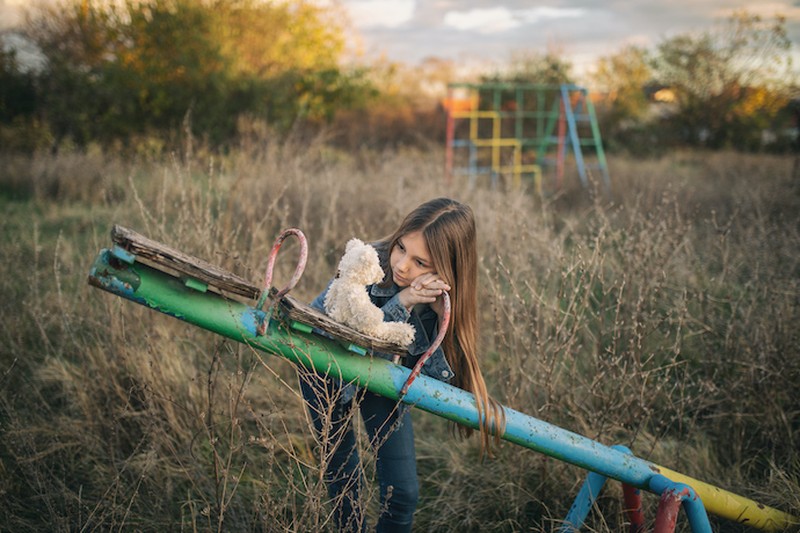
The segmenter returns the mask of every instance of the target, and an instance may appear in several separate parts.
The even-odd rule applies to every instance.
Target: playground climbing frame
[[[567,170],[567,154],[572,154],[578,176],[583,187],[589,187],[595,169],[606,190],[610,187],[610,177],[595,110],[587,89],[573,84],[554,85],[499,83],[453,83],[448,86],[448,94],[443,104],[447,114],[446,139],[446,176],[449,181],[455,175],[468,175],[470,187],[475,186],[479,177],[488,176],[493,186],[501,179],[509,180],[518,187],[523,179],[531,179],[538,193],[553,191],[562,187]]]

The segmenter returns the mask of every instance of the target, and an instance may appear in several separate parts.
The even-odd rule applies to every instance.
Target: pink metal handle
[[[419,375],[422,367],[427,360],[441,344],[447,331],[450,319],[451,311],[451,304],[448,292],[442,291],[443,308],[444,307],[437,335],[433,342],[415,365],[400,392],[400,401],[406,395],[410,386]]]
[[[293,275],[287,284],[275,294],[274,300],[278,300],[287,294],[296,285],[303,273],[307,262],[308,254],[308,249],[307,240],[302,231],[296,228],[290,228],[283,231],[275,241],[269,255],[262,292],[257,304],[256,308],[262,309],[269,294],[272,282],[274,266],[278,253],[284,240],[293,234],[299,240],[301,248],[299,260]],[[266,318],[258,328],[258,334],[264,334],[268,320]]]

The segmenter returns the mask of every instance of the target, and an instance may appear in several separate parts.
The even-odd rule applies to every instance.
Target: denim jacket
[[[383,311],[385,321],[409,322],[415,329],[415,337],[408,349],[408,356],[404,358],[403,363],[407,367],[412,368],[434,340],[438,332],[438,316],[428,304],[417,304],[410,313],[399,301],[398,294],[401,289],[393,283],[387,287],[380,287],[377,283],[367,287],[371,301]],[[454,373],[448,363],[441,347],[437,348],[422,367],[421,373],[444,382],[449,382],[454,378]],[[312,301],[311,306],[324,313],[324,300],[328,290],[327,286],[324,291]],[[375,352],[376,356],[386,359],[393,358],[390,354]]]

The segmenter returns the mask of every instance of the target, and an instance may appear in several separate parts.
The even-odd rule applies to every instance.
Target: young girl
[[[442,344],[423,365],[422,373],[472,392],[475,396],[481,420],[481,450],[488,453],[491,434],[500,435],[504,424],[502,408],[489,397],[477,360],[477,254],[474,216],[468,206],[447,198],[440,198],[424,203],[409,213],[394,233],[375,244],[386,275],[384,281],[367,288],[373,303],[383,309],[385,320],[410,322],[415,327],[416,335],[402,364],[411,368],[428,348],[435,337],[443,308],[441,294],[448,290],[451,302],[451,318]],[[408,407],[393,400],[301,370],[301,388],[322,445],[322,457],[326,462],[326,481],[334,509],[334,518],[339,531],[362,531],[366,529],[364,507],[361,496],[364,481],[350,418],[354,404],[359,407],[371,445],[377,451],[376,471],[379,482],[381,510],[376,531],[410,531],[418,497],[418,486],[412,421]],[[322,311],[326,290],[313,301],[312,306]],[[471,429],[459,426],[462,437],[471,434]]]

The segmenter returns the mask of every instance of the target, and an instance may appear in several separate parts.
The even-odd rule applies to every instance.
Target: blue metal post
[[[582,148],[578,134],[576,121],[572,106],[570,94],[570,90],[575,90],[575,86],[561,85],[561,93],[567,119],[570,141],[573,146],[573,150],[579,175],[583,186],[588,188],[588,179],[586,174],[585,165],[582,152]]]
[[[562,525],[559,530],[560,533],[573,533],[579,531],[583,525],[590,511],[608,478],[594,472],[590,472],[575,499]]]
[[[601,475],[590,471],[581,489],[575,499],[560,529],[560,533],[570,533],[577,532],[582,526],[586,519],[591,508],[594,504],[607,480],[607,477]],[[632,451],[624,445],[615,445],[610,448],[632,456]]]

